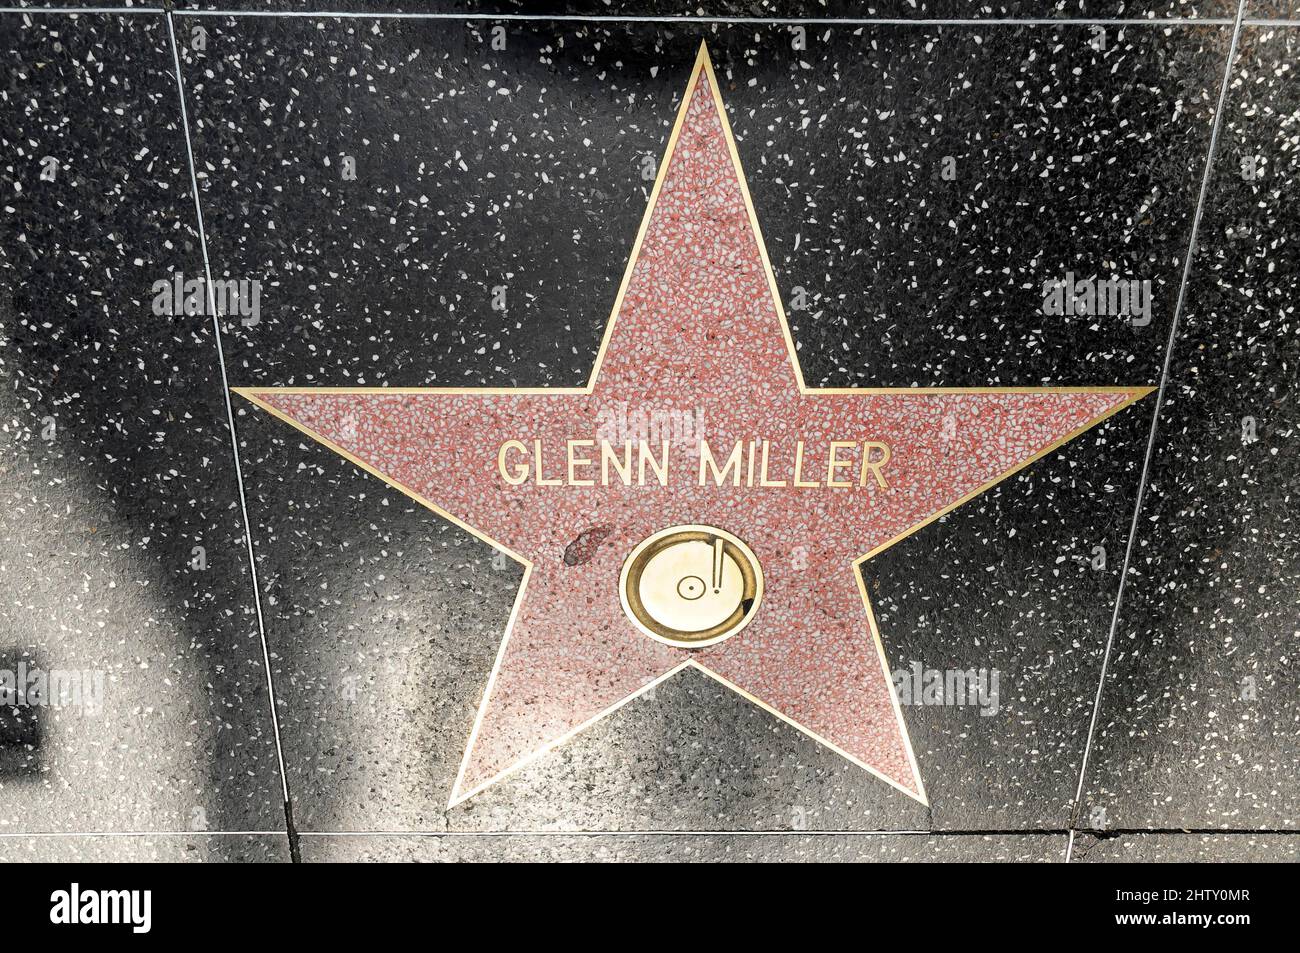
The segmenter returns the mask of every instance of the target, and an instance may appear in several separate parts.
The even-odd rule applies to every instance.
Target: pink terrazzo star
[[[476,793],[683,667],[692,666],[714,677],[923,803],[924,790],[856,565],[1146,394],[1151,388],[814,390],[803,384],[707,54],[702,47],[588,388],[547,390],[375,389],[240,389],[240,393],[527,565],[525,576],[451,795],[453,804]],[[633,626],[619,601],[619,572],[630,549],[652,533],[682,523],[723,528],[746,541],[762,565],[766,591],[751,624],[733,637],[705,649],[681,649],[653,640]],[[715,450],[766,440],[772,451],[770,476],[785,487],[697,483],[694,457],[673,456],[671,480],[602,485],[599,466],[582,470],[596,485],[510,485],[497,457],[505,442],[518,439],[531,451],[516,458],[532,467],[534,440],[544,448],[542,476],[567,480],[565,441],[595,438],[614,416],[672,409],[687,415]],[[849,467],[849,487],[825,486],[831,440],[888,443],[887,487]],[[794,487],[795,442],[804,442],[805,476],[818,487]]]

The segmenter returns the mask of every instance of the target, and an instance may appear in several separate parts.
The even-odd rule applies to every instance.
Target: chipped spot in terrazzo
[[[595,526],[583,531],[565,548],[562,559],[563,563],[567,566],[578,566],[590,561],[601,543],[614,529],[610,526]]]

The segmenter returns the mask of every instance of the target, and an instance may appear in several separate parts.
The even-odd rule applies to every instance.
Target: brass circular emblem
[[[620,576],[620,598],[625,612],[637,628],[654,639],[677,647],[698,648],[718,643],[743,629],[752,619],[761,601],[763,590],[762,570],[754,553],[743,541],[723,530],[704,525],[680,525],[661,530],[639,543],[625,560]]]

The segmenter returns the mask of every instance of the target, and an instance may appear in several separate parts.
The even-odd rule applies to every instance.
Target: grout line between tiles
[[[1001,835],[1064,836],[1066,830],[967,831],[887,830],[679,830],[657,829],[623,830],[601,830],[507,829],[478,831],[420,831],[386,830],[332,831],[299,831],[299,837],[381,837],[392,836],[429,838],[522,837],[706,837],[715,836],[738,837],[912,836],[994,836]]]
[[[641,15],[602,15],[523,13],[361,11],[333,10],[300,11],[189,9],[175,11],[176,15],[187,16],[274,17],[361,19],[391,19],[502,22],[530,22],[623,23],[751,25],[869,26],[874,25],[926,26],[1131,25],[1176,26],[1193,25],[1233,25],[1232,17],[1202,18],[918,18],[894,17],[854,18],[814,17],[768,17]]]
[[[706,837],[710,836],[757,837],[892,836],[975,837],[998,836],[1032,836],[1045,837],[1064,836],[1071,831],[1060,829],[959,829],[903,830],[878,829],[864,830],[843,829],[835,830],[672,830],[666,829],[600,830],[513,829],[472,831],[365,830],[329,831],[298,831],[298,837],[382,837],[391,836],[432,838],[513,837],[522,836],[545,837]],[[1090,834],[1107,838],[1128,835],[1161,835],[1300,836],[1300,830],[1125,828],[1102,830],[1077,829],[1078,833]]]
[[[85,14],[150,14],[157,15],[166,12],[160,7],[30,7],[0,6],[0,14],[12,14],[12,13],[49,15],[54,14],[70,15]]]
[[[220,322],[215,302],[215,296],[191,138],[179,50],[172,15],[168,12],[166,19],[173,57],[182,124],[204,270],[208,309],[211,316],[230,439],[241,514],[245,531],[246,547],[258,629],[262,649],[271,718],[282,788],[284,812],[292,859],[297,862],[299,858],[297,837],[295,832],[267,639],[262,609],[260,588],[253,544],[253,530],[248,515],[238,440],[226,367]]]
[[[1084,786],[1123,600],[1159,430],[1159,420],[1169,379],[1173,355],[1196,251],[1198,234],[1211,181],[1219,134],[1222,125],[1244,13],[1246,0],[1238,0],[1238,9],[1224,68],[1218,100],[1212,124],[1173,317],[1166,346],[1136,498],[1113,608],[1112,618],[1104,650],[1097,688],[1069,820],[1070,824],[1065,863],[1071,862]]]
[[[1168,27],[1235,26],[1235,19],[1226,17],[1184,18],[883,18],[836,18],[596,15],[452,13],[331,10],[306,11],[284,10],[172,9],[172,15],[185,17],[352,19],[431,20],[477,22],[546,22],[610,24],[670,24],[740,26],[923,26],[979,27],[990,26],[1159,26]],[[78,7],[56,6],[0,6],[0,14],[65,15],[164,15],[169,12],[163,7],[92,6]],[[1241,26],[1290,29],[1300,27],[1300,19],[1282,18],[1242,18]]]
[[[124,830],[122,831],[72,831],[68,832],[56,831],[23,832],[15,831],[0,832],[0,841],[6,839],[79,837],[84,838],[107,837],[192,837],[196,838],[226,836],[284,837],[287,833],[283,830],[261,831],[247,831],[149,830]]]
[[[609,24],[694,24],[779,26],[784,25],[842,26],[1089,26],[1093,25],[1189,27],[1202,26],[1236,26],[1237,20],[1228,17],[1142,18],[840,18],[603,15],[457,13],[329,10],[308,11],[286,10],[172,9],[173,16],[191,17],[448,20],[495,22],[567,22]],[[168,11],[164,7],[93,6],[79,7],[57,6],[0,6],[0,14],[71,15],[94,14],[125,15],[165,15]],[[1300,19],[1282,18],[1243,18],[1239,24],[1250,27],[1300,28]]]
[[[1047,837],[1064,836],[1071,832],[1064,828],[990,829],[914,829],[762,830],[610,829],[584,829],[576,830],[519,828],[515,829],[440,831],[397,829],[338,830],[296,830],[297,838],[361,837],[463,838],[528,837],[796,837],[854,836],[962,837],[1020,836]],[[239,836],[279,838],[287,834],[282,830],[120,830],[96,830],[92,831],[0,831],[0,841],[27,838],[189,837],[194,838]],[[1267,836],[1300,837],[1300,829],[1206,828],[1114,828],[1103,830],[1076,828],[1074,832],[1107,838],[1134,835],[1241,836]]]

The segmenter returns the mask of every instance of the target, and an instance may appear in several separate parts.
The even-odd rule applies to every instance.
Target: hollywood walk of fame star
[[[452,805],[471,796],[687,666],[706,673],[924,804],[924,790],[858,565],[1146,394],[1151,388],[812,389],[805,386],[708,55],[701,46],[588,386],[544,389],[386,388],[238,388],[238,392],[525,565],[526,570],[450,796]],[[629,553],[672,527],[715,527],[739,544],[730,571],[750,558],[761,572],[761,597],[746,600],[744,624],[694,648],[657,637],[627,607]],[[652,441],[594,440],[612,407],[677,409],[702,423],[701,442],[682,457]],[[709,595],[707,555],[698,574],[681,576],[680,599]],[[706,441],[721,472],[698,467]]]

